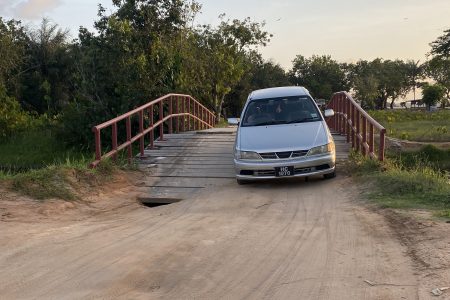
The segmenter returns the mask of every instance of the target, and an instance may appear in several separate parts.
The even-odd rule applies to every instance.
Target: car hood
[[[299,150],[308,150],[314,147],[327,144],[329,142],[327,129],[322,122],[306,122],[308,123],[287,124],[263,126],[240,127],[238,135],[239,143],[238,147],[244,151],[253,151],[261,153],[268,152],[277,152]]]

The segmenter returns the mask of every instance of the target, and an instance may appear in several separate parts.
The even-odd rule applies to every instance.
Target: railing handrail
[[[344,94],[348,99],[364,116],[367,120],[375,126],[378,130],[383,131],[381,130],[386,130],[384,126],[383,126],[367,113],[353,98],[349,93],[345,91],[341,91],[334,94],[333,96],[337,94]]]
[[[379,130],[379,138],[378,159],[383,162],[384,158],[386,129],[366,112],[353,98],[348,92],[343,91],[334,93],[327,107],[335,110],[335,116],[329,121],[329,126],[341,134],[346,135],[348,143],[352,142],[352,147],[359,151],[364,155],[368,154],[372,158],[376,158],[375,152],[374,133],[374,129]]]
[[[150,139],[150,146],[152,149],[154,142],[154,130],[159,127],[159,139],[163,142],[164,130],[164,124],[168,122],[168,130],[169,134],[173,133],[174,120],[175,118],[175,132],[189,130],[205,129],[214,127],[216,117],[215,114],[190,95],[171,93],[158,98],[128,112],[95,126],[92,128],[95,138],[95,161],[91,163],[91,167],[95,167],[100,163],[102,159],[110,157],[116,158],[119,151],[128,148],[128,159],[132,161],[132,144],[139,140],[141,157],[144,155],[145,145],[145,136],[149,133]],[[111,151],[103,154],[101,140],[101,130],[112,127]],[[126,141],[118,145],[118,122],[126,120]],[[139,132],[133,136],[132,131],[131,118],[137,114],[139,115]],[[154,121],[155,105],[159,109],[158,114],[159,120]],[[145,128],[144,114],[146,111],[149,122],[149,126]],[[168,114],[164,116],[164,108],[165,102],[168,102]],[[174,100],[176,101],[174,107]]]
[[[191,96],[190,95],[182,94],[171,93],[164,96],[158,98],[141,106],[110,120],[95,126],[93,127],[99,130],[110,126],[113,124],[123,120],[130,116],[131,116],[138,113],[143,110],[150,108],[153,105],[157,104],[162,101],[168,98],[173,97],[188,97],[193,100],[203,108],[209,110],[197,100]]]

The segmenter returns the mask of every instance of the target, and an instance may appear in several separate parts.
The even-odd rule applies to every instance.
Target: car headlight
[[[249,151],[243,151],[235,150],[235,157],[236,159],[247,160],[261,160],[261,158],[259,154],[255,152]]]
[[[316,155],[331,153],[335,152],[335,146],[334,142],[331,142],[331,143],[313,148],[311,149],[310,150],[307,155],[309,156]]]

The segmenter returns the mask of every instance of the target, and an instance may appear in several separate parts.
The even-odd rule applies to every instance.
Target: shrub
[[[20,105],[18,101],[13,98],[7,96],[5,91],[0,85],[0,136],[3,140],[24,129],[28,126],[31,120],[30,115],[22,110]]]

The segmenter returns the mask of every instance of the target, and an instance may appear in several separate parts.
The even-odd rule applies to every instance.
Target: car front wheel
[[[238,184],[241,185],[243,185],[247,183],[247,181],[246,180],[236,179]]]
[[[336,171],[335,171],[332,173],[322,175],[324,176],[324,179],[331,179],[336,177]]]

